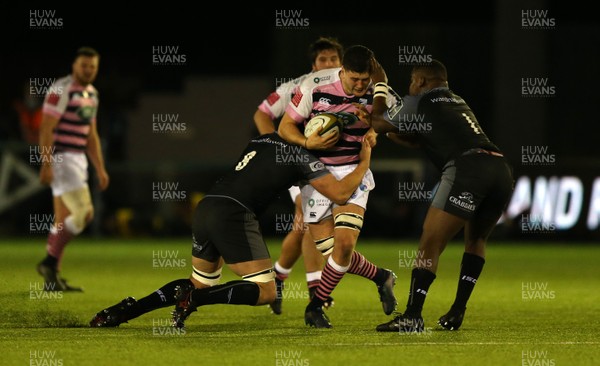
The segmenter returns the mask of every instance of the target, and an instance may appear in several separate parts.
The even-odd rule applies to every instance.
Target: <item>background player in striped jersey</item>
[[[292,186],[289,190],[292,201],[295,205],[294,224],[291,231],[287,234],[282,243],[281,253],[279,258],[275,263],[276,282],[278,291],[275,301],[270,305],[272,310],[276,314],[282,314],[282,299],[283,282],[290,274],[293,266],[298,259],[301,253],[303,254],[307,281],[310,297],[312,298],[321,278],[321,270],[324,264],[321,254],[316,248],[308,230],[303,230],[304,226],[299,186]],[[325,69],[340,67],[343,49],[340,43],[332,38],[320,37],[309,46],[309,54],[312,68],[311,72],[282,84],[261,103],[254,115],[254,122],[260,134],[272,133],[276,130],[274,121],[282,117],[296,89],[300,83],[314,72]],[[325,307],[329,307],[333,302],[331,298],[325,303]]]
[[[344,54],[341,68],[323,70],[313,74],[302,82],[299,89],[288,106],[279,126],[279,131],[282,137],[291,143],[305,147],[313,152],[338,179],[355,170],[362,139],[368,140],[373,147],[376,143],[376,133],[363,121],[358,121],[345,127],[341,134],[331,134],[324,138],[315,133],[306,138],[301,131],[303,124],[315,115],[324,112],[337,112],[354,113],[359,109],[352,103],[358,103],[370,110],[373,98],[370,77],[373,52],[364,46],[356,45],[347,49]],[[369,170],[363,178],[362,183],[345,205],[337,205],[306,185],[301,189],[304,217],[304,221],[309,224],[310,232],[318,248],[324,256],[329,256],[319,285],[305,312],[305,323],[319,328],[330,328],[331,324],[322,309],[324,303],[346,272],[357,274],[372,280],[377,285],[384,312],[391,315],[397,304],[393,291],[396,276],[392,271],[377,267],[354,249],[361,229],[369,193],[375,186],[372,174]]]
[[[437,60],[413,67],[408,95],[394,107],[388,108],[384,102],[387,78],[384,69],[373,59],[373,81],[377,83],[371,118],[372,126],[380,133],[392,133],[394,141],[413,147],[421,146],[434,164],[442,174],[440,182],[423,223],[423,230],[419,243],[419,260],[411,275],[409,295],[405,311],[390,321],[377,326],[376,331],[407,332],[421,332],[425,329],[421,312],[430,286],[436,277],[439,258],[449,240],[464,228],[465,249],[462,260],[457,292],[454,302],[449,311],[438,320],[438,324],[449,330],[457,330],[463,322],[467,302],[482,271],[484,264],[486,242],[512,195],[513,183],[511,168],[497,146],[487,137],[470,107],[464,100],[449,89],[446,67]],[[416,120],[415,116],[420,116],[419,123],[428,124],[426,133],[406,125]]]
[[[110,182],[105,167],[96,126],[96,117],[99,100],[97,91],[92,84],[96,77],[99,63],[99,55],[96,50],[84,46],[77,51],[72,67],[71,75],[59,79],[49,88],[44,101],[39,144],[42,164],[40,172],[40,182],[51,186],[53,195],[54,223],[47,240],[47,255],[37,266],[38,273],[44,277],[46,290],[57,291],[81,291],[81,288],[69,286],[59,274],[65,246],[75,236],[81,233],[93,218],[93,208],[88,183],[88,157],[94,167],[98,178],[98,185],[101,190],[105,190]]]

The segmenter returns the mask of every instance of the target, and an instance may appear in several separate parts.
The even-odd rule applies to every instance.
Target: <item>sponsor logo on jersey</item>
[[[318,103],[323,105],[327,106],[331,105],[331,99],[323,97],[320,98]]]
[[[326,81],[331,79],[331,76],[325,76],[323,77],[315,77],[313,80],[313,82],[317,84],[323,81]]]
[[[315,172],[317,171],[321,171],[325,169],[325,165],[321,162],[320,161],[316,161],[309,164],[311,171]],[[310,201],[309,202],[310,204]],[[313,202],[314,204],[314,201]]]

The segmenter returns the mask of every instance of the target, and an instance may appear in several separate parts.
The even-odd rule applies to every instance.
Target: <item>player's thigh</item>
[[[194,269],[200,271],[207,273],[212,273],[217,272],[221,267],[222,269],[223,262],[221,258],[213,260],[208,260],[192,256],[192,264]]]
[[[488,158],[487,168],[490,169],[489,174],[489,183],[484,198],[477,208],[474,214],[468,222],[465,228],[465,239],[467,245],[475,245],[479,242],[485,242],[490,234],[493,230],[506,207],[512,195],[514,184],[510,168],[500,157]]]
[[[57,154],[57,162],[52,165],[53,177],[51,185],[53,196],[60,196],[67,192],[74,191],[88,186],[88,162],[85,154],[81,153],[70,153],[66,152]]]
[[[213,197],[205,197],[199,204],[194,215],[194,234],[197,250],[194,256],[210,260],[215,258],[206,258],[202,256],[204,250],[200,248],[208,244],[214,249],[213,257],[217,253],[222,256],[226,264],[231,264],[262,259],[270,259],[270,255],[259,228],[259,222],[253,213],[235,201],[227,198]]]
[[[444,245],[456,235],[465,225],[466,221],[465,219],[445,211],[436,207],[430,206],[427,212],[423,225],[423,229],[420,241],[422,245],[430,246],[433,245]]]
[[[334,225],[332,216],[329,216],[316,223],[308,223],[309,231],[310,235],[314,241],[317,241],[334,235]]]

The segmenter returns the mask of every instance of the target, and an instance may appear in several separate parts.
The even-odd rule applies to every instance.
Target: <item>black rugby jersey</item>
[[[219,179],[207,194],[207,196],[225,196],[236,200],[258,215],[284,190],[297,183],[306,184],[314,179],[330,174],[324,164],[302,147],[289,144],[276,133],[270,133],[252,139],[239,158],[237,163],[226,175]]]
[[[464,100],[446,87],[440,87],[416,96],[405,96],[396,106],[389,109],[384,113],[384,118],[398,128],[400,133],[416,133],[419,137],[419,141],[436,167],[440,169],[449,161],[456,158],[471,149],[478,148],[496,152],[500,152],[497,146],[490,141],[479,124],[472,110]]]

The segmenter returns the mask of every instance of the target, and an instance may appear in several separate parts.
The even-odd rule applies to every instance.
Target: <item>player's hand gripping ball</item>
[[[325,136],[334,133],[340,133],[345,126],[358,120],[359,119],[352,114],[344,113],[320,113],[309,120],[305,127],[304,133],[305,137],[308,137],[314,133],[319,127],[323,127],[323,128],[318,135]]]

